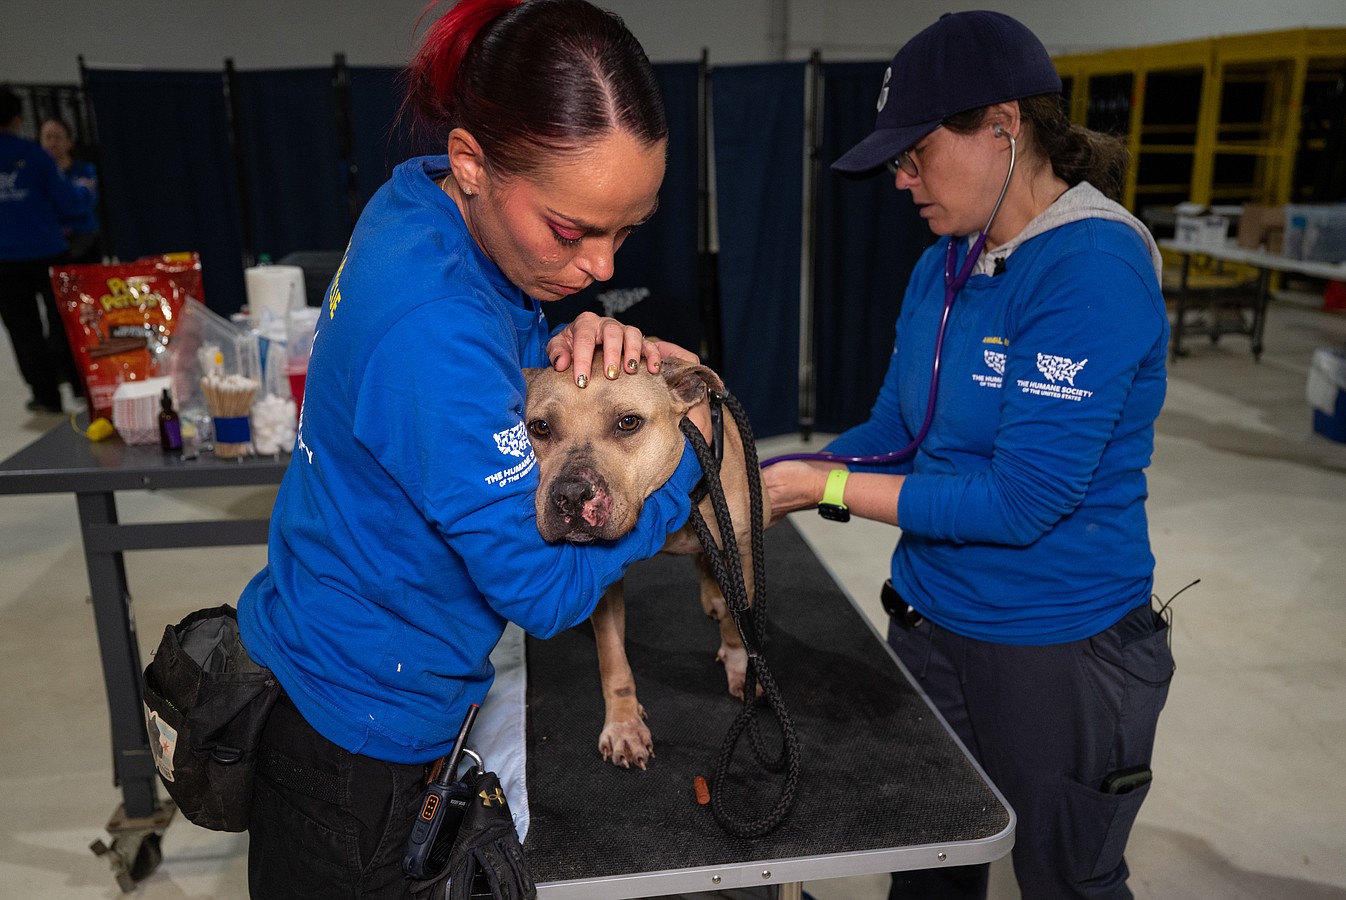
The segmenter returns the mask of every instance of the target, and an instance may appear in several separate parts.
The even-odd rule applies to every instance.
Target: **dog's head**
[[[573,374],[548,368],[524,370],[527,386],[526,427],[538,461],[540,482],[536,505],[539,532],[545,540],[582,543],[619,538],[633,528],[646,497],[667,481],[678,466],[685,440],[678,424],[691,407],[707,401],[710,391],[724,391],[722,380],[709,367],[665,359],[659,374],[650,374],[642,367],[637,374],[623,374],[613,381],[597,376],[582,390],[573,383]]]

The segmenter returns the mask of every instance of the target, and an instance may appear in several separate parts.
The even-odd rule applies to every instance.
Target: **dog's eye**
[[[643,423],[643,419],[639,416],[634,414],[629,414],[620,418],[617,422],[617,427],[620,432],[633,432],[638,430]]]
[[[544,419],[537,419],[527,423],[527,429],[531,437],[542,439],[547,439],[550,435],[550,427],[548,422]]]

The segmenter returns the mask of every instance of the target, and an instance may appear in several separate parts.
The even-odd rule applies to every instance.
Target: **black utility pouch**
[[[891,579],[886,579],[881,589],[881,602],[884,609],[894,623],[905,630],[910,630],[918,626],[924,621],[924,617],[904,600],[893,585]]]
[[[247,830],[260,737],[282,689],[271,671],[250,659],[240,638],[234,607],[224,605],[194,612],[175,626],[168,626],[153,659],[142,675],[142,690],[148,735],[155,762],[166,790],[187,819],[206,829],[235,832]]]

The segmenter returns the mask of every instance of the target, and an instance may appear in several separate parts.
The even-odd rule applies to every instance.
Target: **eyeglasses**
[[[914,146],[899,154],[894,158],[885,162],[886,169],[894,176],[900,171],[913,178],[919,177],[919,171],[915,159],[915,154],[921,152],[921,148]],[[937,130],[943,127],[942,123],[933,130]]]
[[[902,151],[897,157],[886,161],[885,165],[891,175],[896,176],[899,170],[913,178],[919,177],[919,171],[912,155],[912,150]]]

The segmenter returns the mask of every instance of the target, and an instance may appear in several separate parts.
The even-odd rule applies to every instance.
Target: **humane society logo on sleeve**
[[[17,186],[18,174],[17,168],[22,168],[22,160],[19,165],[14,172],[0,172],[0,201],[9,202],[17,202],[26,199],[29,193],[28,189],[22,189]]]
[[[1018,379],[1017,385],[1023,393],[1078,402],[1093,396],[1093,392],[1075,386],[1075,379],[1088,363],[1088,359],[1077,361],[1063,356],[1039,353],[1036,357],[1038,371],[1047,381],[1033,381],[1026,379]]]
[[[989,336],[982,339],[983,349],[983,361],[991,374],[981,371],[972,373],[972,381],[982,387],[996,389],[1002,389],[1007,357],[1006,352],[1002,349],[990,349],[990,347],[1007,347],[1008,343],[1005,338],[996,336]]]
[[[536,465],[536,458],[524,424],[520,422],[510,428],[492,435],[499,453],[507,457],[514,457],[522,459],[519,463],[488,476],[484,479],[487,484],[504,487],[521,479]]]

